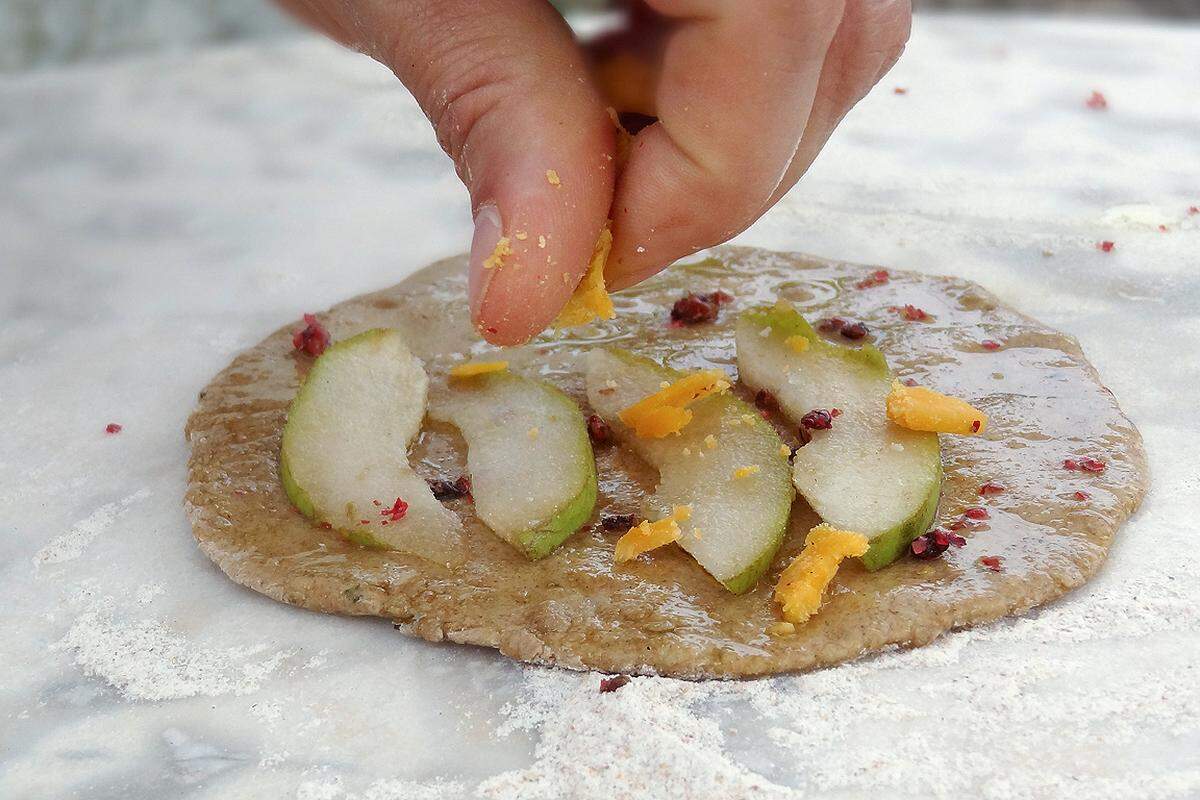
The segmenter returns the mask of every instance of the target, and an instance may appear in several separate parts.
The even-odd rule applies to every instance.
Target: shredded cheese
[[[797,353],[803,353],[807,351],[812,343],[805,337],[800,335],[793,335],[785,338],[785,345]]]
[[[637,436],[644,438],[661,438],[679,431],[691,421],[693,414],[686,406],[711,394],[727,391],[730,386],[728,379],[721,370],[707,370],[686,375],[668,386],[632,405],[620,412],[619,419],[632,429]]]
[[[616,316],[612,301],[606,289],[604,277],[604,270],[612,244],[612,236],[610,226],[606,223],[594,248],[588,268],[581,281],[554,322],[556,328],[567,328],[589,323],[596,319],[610,319]],[[539,237],[539,247],[544,246],[544,237]]]
[[[546,178],[549,184],[556,187],[561,187],[561,180],[555,169],[546,169]]]
[[[794,635],[796,629],[794,624],[785,620],[781,620],[774,623],[766,628],[766,632],[773,637],[780,637]]]
[[[508,361],[482,361],[478,362],[471,362],[455,366],[449,372],[451,378],[467,378],[485,374],[504,371],[508,369]]]
[[[837,529],[823,523],[810,530],[803,549],[781,574],[774,592],[774,600],[781,605],[783,619],[794,624],[803,624],[820,608],[823,594],[835,575],[843,558],[863,556],[870,547],[866,537],[857,533]]]
[[[733,471],[732,477],[736,480],[751,476],[756,475],[760,472],[760,465],[749,465],[747,466],[739,467]]]
[[[615,546],[614,557],[616,563],[623,563],[631,560],[644,553],[678,540],[681,534],[678,522],[685,522],[690,518],[691,506],[675,506],[670,516],[654,522],[644,520],[632,528],[618,540]]]
[[[988,419],[985,414],[961,399],[942,394],[924,387],[910,387],[895,380],[886,401],[887,417],[896,424],[910,430],[950,434],[973,435],[986,431]]]
[[[484,261],[482,265],[484,269],[492,269],[502,266],[504,258],[513,253],[510,239],[505,236],[501,236],[498,240],[492,252]]]

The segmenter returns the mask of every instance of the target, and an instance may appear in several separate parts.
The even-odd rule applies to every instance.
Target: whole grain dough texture
[[[621,446],[596,449],[601,494],[592,520],[547,558],[531,563],[483,526],[467,498],[449,502],[465,523],[469,559],[452,571],[413,556],[355,546],[299,515],[285,497],[278,474],[280,439],[287,409],[313,360],[291,346],[293,322],[238,357],[205,388],[185,430],[191,449],[186,506],[200,548],[233,580],[274,599],[321,612],[386,617],[401,631],[430,640],[488,646],[516,659],[571,668],[695,678],[753,676],[836,664],[888,646],[919,646],[950,630],[1021,613],[1084,583],[1100,566],[1119,526],[1136,509],[1148,482],[1141,437],[1072,338],[1005,307],[978,285],[952,278],[893,271],[886,282],[866,280],[875,268],[745,248],[724,247],[692,265],[679,265],[615,298],[617,318],[572,331],[552,332],[503,354],[513,371],[550,380],[574,397],[588,414],[580,360],[590,347],[612,343],[684,369],[719,368],[736,375],[733,326],[738,310],[787,299],[811,320],[834,315],[865,321],[898,375],[963,398],[990,414],[984,437],[942,437],[945,478],[938,523],[953,523],[968,506],[986,505],[991,517],[960,529],[967,543],[930,562],[905,558],[873,574],[848,561],[839,572],[819,613],[790,636],[772,637],[765,630],[778,620],[770,589],[818,519],[798,498],[784,544],[756,590],[734,597],[679,548],[672,545],[624,565],[613,564],[615,534],[600,529],[599,515],[636,513],[657,475]],[[435,393],[449,367],[466,359],[495,356],[466,319],[464,257],[435,263],[393,288],[354,298],[320,315],[336,341],[379,325],[399,328],[428,367]],[[427,421],[409,456],[426,478],[456,477],[465,470],[465,447],[454,429]],[[722,289],[736,298],[715,323],[675,328],[668,323],[671,304],[685,293]],[[1107,463],[1100,474],[1064,469],[1063,460],[1091,457]],[[898,310],[908,303],[929,312],[929,321],[907,321]],[[979,495],[985,481],[1003,485],[999,494]],[[998,572],[979,559],[998,557]],[[780,422],[786,442],[794,433]]]

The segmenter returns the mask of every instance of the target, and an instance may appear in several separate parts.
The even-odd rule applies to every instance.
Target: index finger
[[[638,133],[617,186],[613,207],[613,249],[605,275],[614,289],[636,283],[678,258],[727,239],[744,229],[765,209],[800,144],[811,111],[825,57],[844,12],[843,2],[758,0],[733,4],[707,0],[648,0],[654,10],[678,22],[664,50],[656,100],[659,121]]]

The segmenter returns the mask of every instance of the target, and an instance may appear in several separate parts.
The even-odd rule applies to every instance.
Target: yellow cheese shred
[[[612,245],[612,236],[609,224],[607,222],[601,232],[593,251],[586,273],[553,324],[555,328],[567,328],[587,324],[596,319],[612,319],[615,315],[613,304],[605,285],[604,270]]]
[[[810,342],[806,337],[799,335],[793,335],[785,338],[785,344],[796,353],[805,353],[810,347]]]
[[[774,623],[766,628],[766,632],[773,637],[781,637],[794,635],[796,631],[795,625],[793,623],[781,620]]]
[[[924,387],[910,387],[894,380],[886,402],[887,417],[897,425],[915,431],[968,435],[983,433],[986,429],[988,420],[985,414],[961,399],[942,394]]]
[[[644,438],[662,438],[673,433],[677,433],[691,421],[693,414],[686,406],[708,395],[728,390],[730,386],[727,376],[721,370],[708,370],[689,374],[630,406],[619,413],[620,420],[630,427],[637,436]]]
[[[497,242],[492,252],[484,261],[482,265],[484,269],[493,269],[502,266],[505,258],[513,253],[511,245],[511,240],[505,236],[501,236]]]
[[[681,534],[678,523],[690,519],[691,506],[674,506],[671,516],[654,522],[645,520],[632,528],[618,540],[615,547],[614,558],[616,563],[622,563],[632,560],[641,554],[678,540]]]
[[[784,620],[797,625],[806,622],[820,607],[823,594],[835,575],[843,558],[863,556],[869,548],[869,541],[861,534],[837,529],[823,523],[809,530],[804,548],[783,571],[775,588],[774,599],[780,604]]]
[[[452,368],[449,373],[452,378],[467,378],[479,375],[504,371],[508,368],[508,361],[481,361],[479,362],[471,362],[458,365]]]

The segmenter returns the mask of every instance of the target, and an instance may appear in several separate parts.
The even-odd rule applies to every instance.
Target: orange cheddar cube
[[[862,556],[869,548],[869,541],[861,534],[837,529],[823,523],[810,530],[803,549],[782,573],[774,591],[774,600],[780,604],[784,620],[796,625],[806,622],[820,607],[824,593],[844,558]]]
[[[615,315],[613,304],[605,286],[604,270],[612,244],[612,235],[608,224],[606,223],[594,248],[587,271],[553,324],[555,328],[568,328],[586,324],[598,319],[612,319]]]
[[[614,558],[616,563],[623,563],[631,560],[644,553],[678,540],[681,534],[678,523],[688,520],[690,516],[690,506],[674,506],[672,516],[653,522],[645,520],[632,528],[618,540],[615,547]]]
[[[661,438],[679,431],[691,421],[693,414],[686,406],[708,395],[726,391],[731,387],[727,377],[721,370],[707,370],[687,375],[620,412],[619,418],[641,438]]]
[[[917,386],[909,387],[895,380],[886,401],[887,417],[896,424],[909,430],[951,434],[974,435],[986,431],[988,419],[985,414],[961,399],[939,393],[928,388]]]

